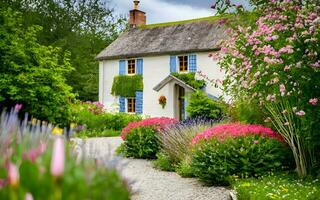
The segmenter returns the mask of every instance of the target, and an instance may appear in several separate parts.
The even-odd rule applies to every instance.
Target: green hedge
[[[128,97],[135,97],[136,95],[136,91],[143,91],[143,76],[141,75],[127,76],[122,75],[114,77],[111,94],[115,96]]]

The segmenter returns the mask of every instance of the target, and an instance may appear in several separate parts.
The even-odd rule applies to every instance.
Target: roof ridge
[[[232,15],[228,14],[224,14],[222,15],[218,15],[210,16],[206,17],[198,18],[191,19],[178,21],[166,22],[151,24],[144,25],[138,26],[138,28],[145,29],[158,27],[169,26],[183,24],[196,22],[205,21],[214,21],[225,18],[228,18]]]

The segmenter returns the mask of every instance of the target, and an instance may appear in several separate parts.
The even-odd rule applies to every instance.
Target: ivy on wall
[[[136,93],[136,91],[142,91],[143,89],[143,79],[142,75],[127,76],[121,75],[119,76],[114,77],[111,94],[115,96],[128,97],[135,97]]]
[[[195,77],[195,73],[193,72],[188,73],[180,74],[176,72],[174,72],[170,74],[181,80],[187,84],[195,89],[201,89],[206,86],[206,84],[204,80],[197,80]]]

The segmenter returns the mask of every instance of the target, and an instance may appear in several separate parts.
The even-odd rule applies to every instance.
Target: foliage
[[[189,114],[190,118],[202,118],[204,117],[210,119],[218,119],[225,115],[226,111],[226,106],[222,103],[211,99],[202,91],[197,91],[193,93],[192,93],[186,109]]]
[[[158,154],[157,152],[156,159],[153,163],[155,168],[157,168],[164,171],[175,171],[175,167],[173,166],[171,161],[169,160],[168,155],[167,157],[164,153],[160,152]]]
[[[136,75],[132,76],[126,75],[122,75],[114,77],[111,94],[115,96],[128,97],[135,97],[136,95],[136,91],[143,91],[143,79],[142,75]]]
[[[191,161],[186,159],[182,161],[175,167],[175,170],[180,176],[188,178],[189,177],[194,177],[194,173],[192,168],[191,165]]]
[[[122,139],[124,139],[125,141],[126,136],[131,133],[131,132],[134,128],[143,127],[152,127],[158,132],[173,124],[175,124],[179,122],[175,119],[173,118],[169,118],[163,117],[161,118],[150,118],[146,119],[136,122],[131,122],[122,130],[121,135]]]
[[[73,122],[77,124],[76,131],[80,132],[75,135],[80,136],[92,137],[99,136],[99,137],[120,135],[121,130],[125,127],[131,122],[137,121],[141,120],[141,116],[123,113],[109,113],[104,111],[103,107],[104,107],[101,103],[97,102],[92,102],[88,101],[86,102],[82,102],[73,105],[72,112],[72,118]]]
[[[49,135],[52,130],[52,126],[45,123],[31,124],[26,123],[27,118],[22,122],[18,121],[17,109],[8,114],[3,113],[0,122],[0,152],[2,156],[0,158],[0,199],[16,199],[20,200],[29,199],[122,199],[129,199],[129,193],[127,188],[123,181],[117,173],[115,169],[108,169],[101,165],[86,159],[82,159],[76,155],[72,155],[68,148],[65,148],[65,140],[61,137],[57,137],[53,138]],[[103,161],[108,163],[109,161]]]
[[[18,13],[14,12],[10,9],[0,9],[0,36],[1,40],[0,45],[0,101],[1,105],[0,109],[4,107],[11,107],[18,103],[23,104],[23,111],[28,112],[34,117],[43,120],[49,121],[56,124],[66,125],[70,117],[70,106],[74,96],[71,92],[71,87],[67,85],[65,75],[71,72],[72,68],[70,64],[70,56],[68,52],[64,53],[58,48],[44,46],[39,44],[37,40],[37,35],[42,28],[38,26],[30,26],[25,29],[22,25],[22,16]]]
[[[266,117],[266,115],[259,105],[256,104],[256,102],[248,100],[238,100],[235,102],[230,106],[229,113],[228,113],[231,117],[233,121],[237,121],[242,123],[253,124],[267,124],[267,121],[265,121]]]
[[[78,93],[80,99],[87,100],[97,100],[98,88],[98,63],[94,57],[104,48],[117,38],[118,34],[126,27],[126,21],[124,18],[115,16],[113,10],[109,9],[107,2],[96,0],[85,0],[81,1],[65,0],[1,0],[0,9],[6,9],[9,7],[15,11],[19,11],[23,17],[22,23],[25,28],[35,25],[43,27],[43,30],[38,35],[39,43],[46,46],[50,45],[56,47],[60,48],[71,53],[70,62],[75,69],[73,73],[68,74],[68,84],[73,87],[73,92]]]
[[[248,179],[239,180],[234,183],[233,186],[236,191],[238,200],[253,200],[257,199],[261,200],[280,199],[289,200],[293,199],[300,200],[315,200],[319,198],[320,192],[320,186],[318,178],[314,181],[298,179],[296,177],[289,174],[278,174],[276,175],[270,175],[257,179],[254,178]]]
[[[292,124],[293,127],[299,127],[300,132],[292,132],[291,134],[301,138],[303,143],[302,150],[307,157],[306,166],[308,172],[310,172],[313,165],[319,161],[319,153],[320,142],[319,138],[320,132],[316,125],[320,123],[320,116],[318,100],[320,96],[320,92],[318,88],[320,87],[320,50],[319,46],[320,30],[320,20],[319,16],[320,12],[318,1],[310,0],[305,1],[295,0],[289,1],[262,1],[261,6],[257,6],[255,12],[260,14],[254,23],[249,26],[239,26],[233,29],[226,30],[232,36],[225,43],[221,51],[224,54],[220,64],[227,74],[224,84],[224,89],[232,96],[236,99],[244,97],[260,105],[263,112],[268,113],[265,107],[266,104],[273,104],[277,105],[283,101],[289,103],[291,108],[295,110],[292,122],[299,122],[299,124]],[[276,115],[269,113],[272,121]],[[301,176],[307,175],[302,173]],[[280,112],[287,112],[283,110]]]
[[[283,142],[283,138],[279,134],[275,132],[271,129],[260,125],[251,125],[236,123],[230,123],[228,124],[223,124],[215,126],[204,131],[200,133],[195,137],[193,138],[192,143],[194,144],[202,140],[208,140],[214,137],[219,139],[222,140],[229,137],[238,137],[250,135],[259,135],[262,137],[267,137],[276,139]]]
[[[176,72],[174,72],[170,74],[176,77],[184,82],[195,89],[201,89],[205,87],[206,86],[206,82],[203,80],[197,80],[195,77],[195,73],[191,72],[189,73],[185,73],[181,74]]]
[[[157,133],[154,127],[147,126],[143,127],[144,126],[140,127],[134,128],[130,131],[130,134],[127,134],[124,140],[124,142],[118,151],[120,153],[126,156],[126,157],[143,158],[152,159],[156,158],[156,154],[159,152],[159,142],[156,136]]]
[[[206,183],[217,185],[229,185],[230,176],[249,177],[258,177],[269,171],[280,170],[286,167],[290,161],[290,151],[284,144],[275,139],[267,137],[262,137],[259,135],[246,135],[248,136],[228,137],[223,140],[214,137],[209,140],[205,140],[196,144],[192,157],[191,167],[194,175],[198,177]]]
[[[173,165],[177,165],[184,160],[190,158],[191,150],[191,144],[192,140],[197,134],[202,132],[208,128],[212,127],[213,122],[209,121],[201,120],[191,120],[187,122],[182,122],[169,126],[166,128],[161,130],[161,134],[158,135],[159,140],[161,145],[161,150],[162,154],[166,156]]]

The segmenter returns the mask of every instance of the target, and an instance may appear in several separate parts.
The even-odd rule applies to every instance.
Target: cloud
[[[212,15],[214,15],[214,11],[209,8],[202,8],[190,5],[174,3],[172,2],[170,3],[163,0],[141,0],[140,5],[140,10],[145,11],[147,15],[147,24],[166,22],[175,21],[205,17]],[[114,0],[112,4],[117,14],[127,15],[129,11],[133,8],[133,0]]]

